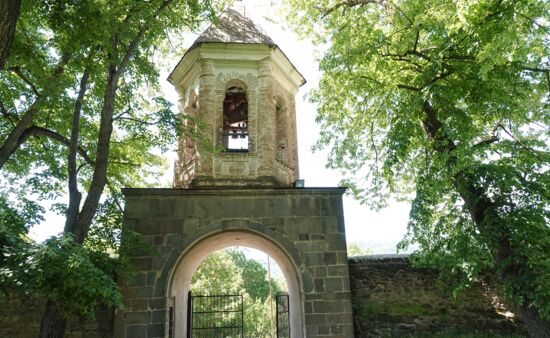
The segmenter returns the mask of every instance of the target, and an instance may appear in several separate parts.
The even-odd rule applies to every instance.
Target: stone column
[[[211,61],[203,60],[200,63],[200,72],[199,81],[200,85],[199,94],[199,110],[198,117],[206,126],[204,133],[204,137],[206,137],[213,147],[215,146],[218,138],[217,132],[216,99],[215,76],[214,64]],[[197,160],[198,162],[196,176],[213,176],[213,157],[212,150],[201,148],[199,152]]]
[[[256,136],[255,144],[257,153],[260,160],[260,166],[258,169],[258,174],[260,177],[273,176],[276,144],[275,143],[275,121],[273,111],[273,84],[272,63],[271,58],[266,58],[260,61],[258,80],[258,103],[257,107]]]

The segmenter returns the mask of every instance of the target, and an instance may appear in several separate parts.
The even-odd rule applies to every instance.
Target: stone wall
[[[501,304],[497,304],[490,290],[480,285],[461,293],[458,300],[453,301],[448,293],[444,293],[437,285],[437,270],[411,268],[407,256],[395,255],[388,256],[372,255],[374,256],[351,257],[349,261],[350,279],[356,337],[428,337],[446,333],[446,337],[459,333],[477,333],[489,337],[512,334],[522,336],[524,331],[521,325],[513,317],[502,315],[506,311]]]
[[[289,287],[291,310],[295,317],[291,318],[291,328],[296,323],[295,337],[316,337],[328,336],[338,338],[353,337],[353,326],[342,202],[343,189],[335,188],[269,189],[225,189],[126,189],[125,222],[128,228],[143,235],[143,239],[153,247],[153,252],[143,252],[135,255],[133,259],[138,271],[135,277],[120,281],[125,308],[116,312],[115,325],[115,336],[121,338],[164,337],[173,329],[169,323],[173,322],[174,336],[181,337],[186,330],[187,292],[186,288],[197,262],[195,252],[205,253],[202,257],[222,247],[216,235],[238,233],[232,245],[247,245],[243,234],[253,234],[258,242],[248,245],[266,252],[277,260],[276,254],[280,253],[290,262],[280,267],[296,277],[286,283],[296,280],[296,288]],[[266,241],[279,249],[271,253]],[[297,333],[305,328],[304,334]],[[295,301],[298,307],[292,307]]]
[[[34,297],[12,293],[6,295],[0,293],[0,337],[21,338],[37,337],[39,332],[42,314],[45,306],[45,300]],[[111,338],[112,336],[114,313],[112,310],[101,309],[96,312],[95,319],[89,319],[78,316],[71,316],[67,324],[65,338]]]

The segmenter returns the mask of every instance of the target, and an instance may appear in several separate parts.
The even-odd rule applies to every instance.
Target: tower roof
[[[233,6],[229,7],[220,15],[218,19],[209,26],[194,42],[188,49],[168,77],[168,81],[173,84],[176,73],[180,72],[181,66],[186,58],[193,50],[197,49],[204,44],[230,44],[253,45],[265,45],[280,53],[282,56],[299,77],[299,86],[303,85],[306,81],[303,76],[294,66],[286,55],[268,35],[264,32],[262,28],[254,23],[251,18],[246,16],[246,10],[242,2],[237,0]]]
[[[208,42],[237,43],[257,43],[262,44],[275,45],[274,41],[264,33],[262,29],[258,26],[249,18],[244,15],[245,10],[244,7],[228,7],[218,19],[218,21],[212,24],[199,36],[190,49],[201,43]]]

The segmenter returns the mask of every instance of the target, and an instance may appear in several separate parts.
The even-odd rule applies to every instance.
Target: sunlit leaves
[[[310,93],[311,100],[318,105],[318,119],[322,132],[317,148],[330,148],[329,167],[342,169],[347,178],[344,183],[356,197],[374,207],[383,206],[388,197],[409,198],[412,202],[408,234],[401,245],[417,244],[421,249],[416,256],[417,262],[440,267],[449,279],[462,287],[481,277],[484,271],[504,271],[511,268],[521,270],[520,275],[507,280],[506,291],[517,302],[537,307],[542,315],[550,318],[549,304],[550,246],[550,184],[550,112],[549,108],[550,90],[550,2],[534,0],[506,1],[478,0],[474,1],[410,0],[387,1],[285,0],[290,9],[288,19],[300,33],[312,37],[324,53],[320,61],[321,77],[319,88]],[[423,105],[429,101],[441,126],[435,134],[428,132]],[[514,251],[497,266],[495,259],[502,238],[510,241]],[[483,198],[489,206],[486,214],[478,217],[478,225],[473,221],[471,204]],[[467,190],[477,193],[466,205],[463,199]]]

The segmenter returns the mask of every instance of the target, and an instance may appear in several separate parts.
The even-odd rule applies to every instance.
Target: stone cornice
[[[188,196],[211,195],[230,195],[234,196],[238,194],[242,196],[265,195],[281,195],[298,194],[296,195],[310,194],[314,195],[319,194],[324,194],[341,195],[345,193],[346,188],[340,187],[324,187],[302,188],[255,188],[245,187],[241,188],[237,187],[213,187],[211,188],[190,189],[168,188],[123,188],[122,192],[126,197],[149,196],[169,196],[173,195],[177,196],[182,195]]]

